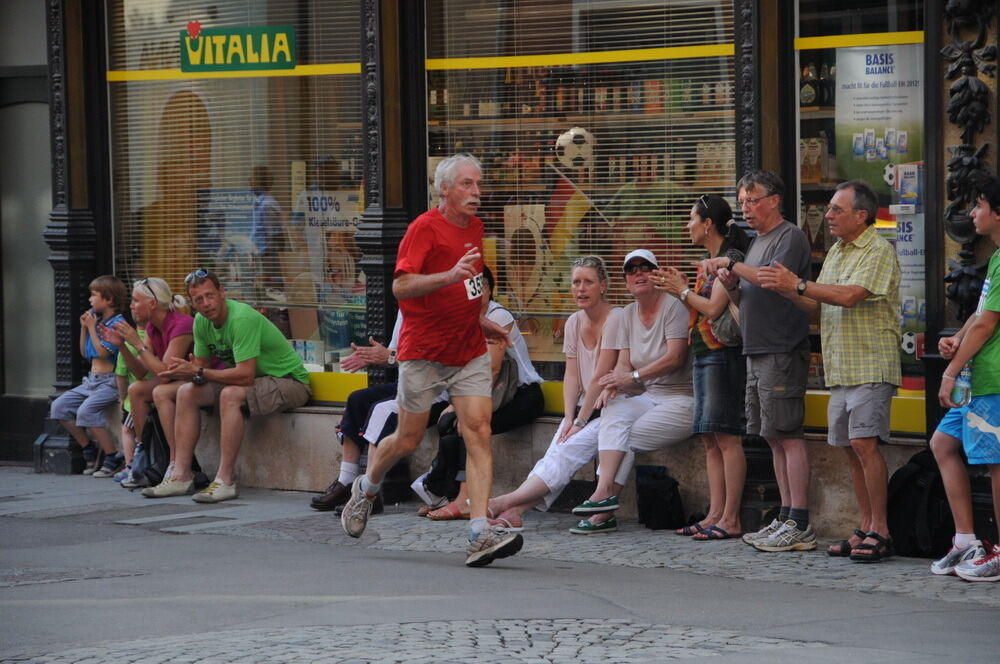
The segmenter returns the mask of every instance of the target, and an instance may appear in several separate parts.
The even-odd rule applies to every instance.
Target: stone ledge
[[[305,491],[322,491],[337,475],[342,452],[333,432],[343,406],[313,404],[288,412],[249,420],[237,467],[238,480],[243,486]],[[856,526],[857,517],[849,475],[841,453],[825,444],[825,435],[811,432],[807,437],[813,462],[813,479],[811,489],[811,519],[821,535],[833,536],[851,532]],[[547,415],[537,419],[533,424],[493,437],[494,471],[493,495],[511,491],[522,482],[537,460],[544,454],[562,417]],[[687,514],[706,512],[708,502],[708,491],[703,448],[698,439],[694,437],[671,447],[638,455],[636,465],[663,465],[679,484]],[[202,436],[196,450],[200,462],[212,473],[218,462],[218,417],[202,417]],[[927,443],[913,439],[899,438],[881,447],[891,473],[909,460],[915,448]],[[410,462],[410,474],[413,479],[428,468],[437,450],[437,432],[431,427]],[[633,520],[637,515],[633,474],[621,502],[620,517]],[[582,468],[575,479],[594,481],[595,463]]]

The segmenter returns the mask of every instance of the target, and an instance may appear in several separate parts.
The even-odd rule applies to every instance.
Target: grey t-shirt
[[[639,318],[638,304],[634,302],[626,306],[616,345],[618,349],[629,349],[631,365],[637,369],[640,369],[662,358],[667,352],[667,339],[682,339],[686,342],[688,335],[689,314],[687,308],[674,297],[664,295],[658,316],[654,320],[651,326],[646,327]],[[655,395],[692,394],[690,355],[688,355],[683,366],[658,377],[645,381],[646,390]]]
[[[757,286],[745,279],[740,280],[740,315],[744,354],[748,355],[790,352],[808,337],[808,315],[787,298],[780,294]],[[795,273],[801,278],[811,279],[811,254],[808,241],[803,231],[788,221],[784,221],[768,233],[755,237],[746,253],[745,264],[755,267],[767,266],[776,261]]]

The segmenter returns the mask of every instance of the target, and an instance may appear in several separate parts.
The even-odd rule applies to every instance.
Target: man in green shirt
[[[899,288],[901,273],[895,250],[874,228],[878,206],[877,196],[866,182],[855,180],[839,184],[827,208],[826,220],[837,241],[826,257],[820,274],[815,282],[800,278],[779,264],[759,270],[763,287],[783,293],[805,311],[820,310],[824,373],[831,393],[828,408],[828,444],[844,448],[861,515],[861,527],[851,538],[832,545],[827,552],[832,556],[848,556],[858,562],[879,562],[892,554],[887,521],[887,466],[877,444],[888,441],[891,402],[900,381],[899,342]]]
[[[189,298],[197,313],[194,323],[194,352],[190,360],[173,359],[159,376],[165,379],[191,381],[177,390],[175,422],[176,458],[172,476],[151,490],[151,497],[185,495],[191,490],[193,482],[191,463],[200,432],[200,407],[215,406],[220,416],[220,461],[215,480],[192,498],[197,502],[212,503],[237,498],[238,491],[233,478],[235,465],[245,427],[244,417],[255,417],[304,405],[310,398],[309,378],[301,360],[282,333],[265,317],[248,305],[225,297],[225,291],[214,273],[199,269],[184,279]],[[226,365],[225,369],[210,368],[216,358]]]

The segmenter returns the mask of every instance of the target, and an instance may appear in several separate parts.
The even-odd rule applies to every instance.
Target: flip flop
[[[437,521],[456,520],[467,520],[470,518],[468,514],[463,514],[458,506],[453,502],[445,506],[427,513],[427,518]]]
[[[704,531],[705,529],[701,524],[696,522],[697,523],[692,524],[676,530],[673,532],[677,535],[690,537],[696,534]]]
[[[709,541],[730,539],[741,536],[742,533],[731,534],[727,531],[717,525],[713,525],[703,529],[703,531],[692,536],[692,539],[696,541]]]

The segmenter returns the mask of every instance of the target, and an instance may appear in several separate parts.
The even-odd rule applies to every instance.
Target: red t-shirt
[[[481,260],[477,266],[479,272],[476,277],[446,286],[424,296],[398,301],[403,315],[403,325],[400,335],[398,354],[400,360],[422,359],[450,366],[463,366],[486,351],[486,341],[479,322],[482,307],[483,281]],[[399,247],[394,277],[403,273],[418,274],[434,274],[450,270],[469,249],[476,247],[482,252],[483,224],[477,217],[471,217],[467,228],[460,228],[448,222],[440,211],[436,208],[421,215],[410,224]]]
[[[164,320],[162,333],[152,324],[147,325],[147,338],[152,352],[162,360],[170,342],[174,338],[181,335],[193,335],[193,317],[176,311],[169,311]],[[182,351],[181,358],[185,360],[191,351],[190,347]]]

